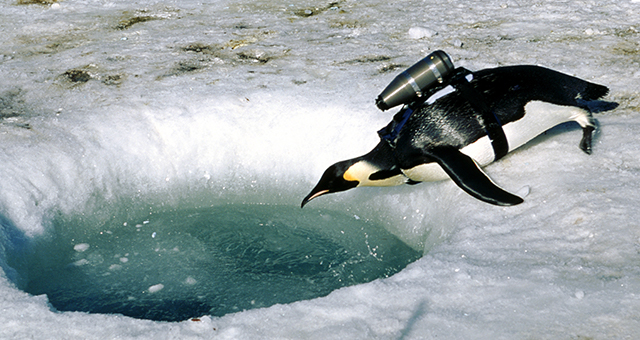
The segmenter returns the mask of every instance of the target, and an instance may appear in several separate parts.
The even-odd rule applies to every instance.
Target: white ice
[[[213,1],[43,1],[11,0],[0,3],[0,281],[0,339],[600,339],[635,339],[640,331],[640,188],[639,109],[640,71],[640,4],[636,0],[562,1],[487,0],[287,2],[235,0]],[[365,153],[377,143],[375,131],[385,125],[392,114],[375,109],[374,98],[398,72],[437,48],[447,51],[458,65],[473,69],[518,64],[538,64],[605,85],[612,90],[606,99],[621,104],[616,110],[596,114],[599,125],[592,156],[577,149],[581,133],[577,125],[558,127],[486,169],[493,179],[512,192],[528,192],[523,205],[506,208],[493,207],[469,197],[449,181],[397,188],[365,189],[319,198],[305,208],[335,209],[378,222],[412,246],[424,250],[426,255],[393,277],[338,290],[323,298],[176,323],[153,322],[120,316],[54,311],[44,296],[32,296],[18,289],[22,279],[7,263],[7,256],[50,232],[52,214],[90,212],[123,195],[148,198],[160,193],[158,204],[170,204],[187,199],[204,205],[231,202],[297,205],[330,163]],[[152,284],[149,291],[163,288]]]

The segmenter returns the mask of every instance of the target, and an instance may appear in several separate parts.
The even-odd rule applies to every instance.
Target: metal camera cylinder
[[[443,51],[439,50],[432,53],[397,76],[382,92],[376,99],[376,106],[383,111],[399,105],[411,102],[423,96],[423,91],[427,89],[436,83],[442,83],[445,77],[454,70],[454,66],[448,55]]]

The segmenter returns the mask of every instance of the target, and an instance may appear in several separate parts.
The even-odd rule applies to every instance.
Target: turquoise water
[[[239,311],[323,296],[338,288],[370,281],[396,273],[421,255],[375,224],[345,213],[308,209],[290,206],[233,204],[203,208],[171,210],[150,213],[147,209],[126,213],[127,217],[112,216],[101,221],[89,215],[59,216],[53,220],[52,233],[37,240],[33,251],[23,263],[21,272],[28,277],[25,291],[35,295],[46,294],[56,310],[101,313],[117,313],[138,318],[175,321],[208,314],[218,316]]]

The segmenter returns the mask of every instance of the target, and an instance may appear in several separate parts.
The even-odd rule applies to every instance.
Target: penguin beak
[[[302,208],[310,201],[317,197],[321,196],[330,192],[330,190],[326,189],[328,190],[322,190],[315,192],[315,190],[313,191],[308,195],[304,198],[301,204],[301,208]]]

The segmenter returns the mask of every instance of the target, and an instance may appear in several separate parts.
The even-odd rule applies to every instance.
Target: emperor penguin
[[[566,122],[575,121],[582,127],[583,133],[579,146],[587,154],[591,153],[592,133],[596,126],[588,104],[608,94],[609,88],[539,66],[519,65],[480,70],[466,76],[471,93],[481,97],[481,105],[475,104],[468,91],[450,86],[439,89],[427,99],[411,108],[404,107],[386,129],[390,131],[395,128],[393,138],[384,138],[367,154],[331,165],[324,173],[315,187],[303,200],[301,206],[320,196],[364,186],[392,186],[442,180],[450,178],[463,190],[472,196],[488,203],[501,206],[509,206],[522,203],[523,199],[500,188],[485,174],[482,168],[555,126]],[[494,118],[487,120],[484,110],[492,113]],[[397,129],[399,121],[403,120],[401,128]],[[410,109],[410,115],[405,114]]]

